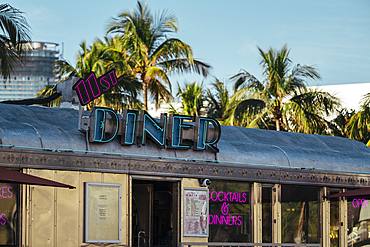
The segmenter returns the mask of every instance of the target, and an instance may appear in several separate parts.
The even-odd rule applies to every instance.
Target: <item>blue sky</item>
[[[225,82],[233,75],[244,69],[261,79],[260,57],[256,46],[266,50],[270,47],[281,48],[286,42],[291,49],[290,56],[294,64],[314,65],[324,78],[320,81],[310,82],[309,85],[324,85],[349,83],[370,82],[370,1],[313,0],[307,1],[276,1],[272,0],[250,1],[245,0],[233,1],[205,0],[201,1],[197,0],[178,1],[174,0],[147,0],[150,9],[154,12],[165,9],[170,10],[179,17],[179,32],[171,36],[179,38],[193,47],[195,58],[210,64],[213,68],[212,75]],[[121,11],[136,8],[136,1],[132,0],[89,1],[71,0],[56,1],[38,0],[10,0],[10,4],[26,13],[26,17],[32,29],[32,37],[34,41],[64,42],[64,57],[74,65],[80,43],[85,39],[90,46],[96,37],[103,38],[105,34],[107,24],[111,17],[116,17]],[[182,76],[171,76],[172,84],[204,80],[199,76],[186,74]],[[203,81],[206,86],[214,80],[210,77]]]

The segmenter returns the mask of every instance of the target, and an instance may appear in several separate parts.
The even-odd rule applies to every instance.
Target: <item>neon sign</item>
[[[12,191],[9,190],[13,188],[12,187],[2,186],[4,187],[0,187],[0,198],[12,198],[13,194]],[[3,212],[0,216],[0,223],[1,225],[5,225],[6,224],[6,220],[5,216],[6,216]]]
[[[115,74],[115,70],[113,69],[108,72],[102,76],[97,79],[95,75],[92,71],[86,79],[81,79],[76,82],[73,88],[77,93],[80,103],[83,106],[89,103],[100,96],[108,90],[113,86],[117,84],[117,78]]]
[[[240,226],[242,223],[241,216],[239,215],[229,215],[229,207],[230,203],[227,202],[246,202],[247,200],[247,193],[229,192],[218,191],[213,191],[208,193],[210,194],[209,199],[210,200],[223,202],[222,206],[221,207],[221,211],[222,215],[209,215],[209,224],[217,224],[224,225],[222,224],[231,225],[236,225]]]
[[[208,192],[210,193],[209,200],[215,201],[219,201],[242,202],[246,202],[247,200],[247,193],[230,192],[226,192],[220,191],[221,192],[213,191],[212,192]],[[221,199],[220,196],[220,195],[222,195]],[[240,199],[243,198],[243,200]]]
[[[169,122],[167,119],[167,114],[161,114],[160,122],[151,117],[146,111],[141,111],[139,119],[139,112],[134,110],[124,110],[122,119],[120,119],[115,111],[111,109],[102,107],[93,107],[91,111],[89,130],[90,133],[89,142],[102,142],[104,143],[112,141],[117,135],[121,135],[121,145],[131,145],[136,144],[141,145],[145,145],[147,137],[161,148],[187,149],[202,150],[209,149],[215,152],[220,152],[216,146],[220,138],[221,134],[221,127],[217,120],[211,118],[197,117],[186,116],[174,114],[169,114]],[[114,68],[97,79],[93,71],[91,72],[86,79],[79,79],[72,87],[77,93],[80,103],[83,106],[89,103],[100,96],[118,83]],[[208,126],[213,125],[213,130]],[[192,125],[188,123],[196,122]],[[111,117],[107,118],[108,114]]]
[[[354,208],[360,207],[361,204],[361,207],[368,207],[368,201],[370,200],[364,199],[355,199],[357,198],[353,199],[352,204]],[[356,205],[355,207],[355,203],[356,201]]]
[[[192,117],[174,114],[170,114],[167,120],[167,114],[162,113],[159,122],[148,114],[146,111],[142,110],[139,117],[139,112],[134,110],[124,110],[121,119],[114,110],[102,107],[94,107],[91,112],[90,121],[90,133],[89,142],[111,142],[117,135],[121,135],[121,145],[131,145],[136,144],[141,145],[145,145],[147,138],[151,139],[159,148],[163,148],[188,149],[192,147],[195,150],[202,150],[209,149],[214,152],[219,151],[216,145],[220,138],[221,134],[221,127],[217,120],[211,118],[197,117]],[[230,200],[240,200],[240,194],[235,198],[230,196]],[[193,125],[189,124],[192,119],[194,121]],[[211,123],[214,129],[210,128]]]

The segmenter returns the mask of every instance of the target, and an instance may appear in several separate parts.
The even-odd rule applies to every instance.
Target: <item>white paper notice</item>
[[[184,191],[184,236],[198,236],[207,237],[208,235],[208,190],[206,189],[198,190],[186,188]]]

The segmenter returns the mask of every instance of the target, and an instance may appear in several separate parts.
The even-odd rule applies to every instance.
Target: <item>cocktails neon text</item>
[[[352,204],[354,208],[361,207],[368,207],[368,201],[370,200],[366,199],[355,199],[357,198],[353,199]]]
[[[12,198],[13,194],[11,190],[9,190],[13,188],[12,187],[2,186],[4,187],[0,187],[0,198]],[[0,215],[0,223],[1,225],[5,225],[6,223],[6,217],[5,219],[6,215],[3,213],[1,214]]]
[[[228,215],[229,213],[229,206],[230,204],[226,202],[246,202],[247,200],[247,193],[230,192],[226,192],[220,191],[221,192],[214,191],[210,192],[209,190],[209,200],[215,201],[219,201],[223,202],[222,206],[221,207],[221,213],[224,215],[209,215],[209,224],[217,224],[224,225],[222,224],[231,225],[238,225],[238,226],[242,225],[242,216],[238,215]]]
[[[221,201],[240,202],[246,202],[247,200],[247,196],[246,198],[247,193],[228,192],[224,192],[220,191],[221,192],[213,191],[212,192],[208,192],[210,193],[209,198],[209,200],[216,201]]]

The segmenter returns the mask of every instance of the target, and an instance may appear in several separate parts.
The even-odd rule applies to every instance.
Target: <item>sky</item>
[[[215,77],[224,82],[231,88],[232,84],[229,79],[243,69],[262,80],[261,58],[257,46],[266,52],[270,47],[279,49],[287,43],[290,50],[290,58],[294,64],[308,65],[316,67],[322,76],[322,81],[308,81],[308,86],[370,82],[370,1],[315,0],[305,1],[265,0],[257,1],[239,0],[235,1],[205,0],[189,0],[185,1],[171,0],[147,0],[148,6],[153,13],[167,9],[177,15],[179,22],[179,31],[169,36],[180,39],[193,47],[194,57],[212,66],[211,75],[205,79],[200,76],[189,74],[169,77],[173,85],[193,82],[197,80],[206,87],[213,82]],[[59,43],[60,53],[64,42],[64,58],[75,64],[80,42],[85,40],[89,46],[98,38],[102,39],[106,33],[108,22],[122,12],[136,8],[137,0],[111,0],[107,1],[87,0],[66,0],[60,1],[38,0],[12,0],[8,3],[22,11],[32,29],[32,40]],[[173,93],[177,93],[176,86]]]

